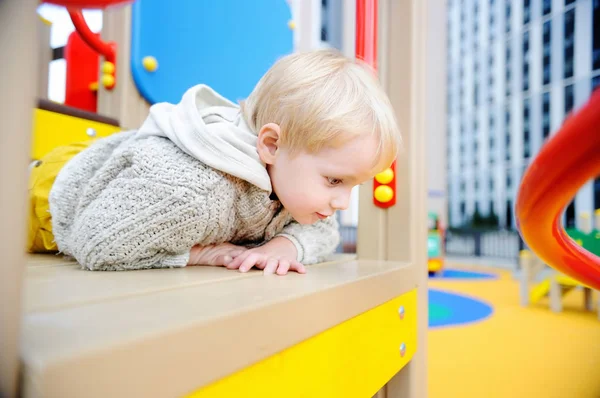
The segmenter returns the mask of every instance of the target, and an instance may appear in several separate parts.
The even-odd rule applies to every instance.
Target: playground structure
[[[593,289],[582,284],[573,278],[563,274],[546,265],[542,260],[529,250],[523,250],[520,254],[521,273],[519,278],[520,286],[520,299],[522,307],[538,302],[547,296],[549,300],[550,309],[554,312],[561,312],[563,308],[562,300],[565,295],[574,290],[584,290],[584,308],[589,311],[593,310]],[[585,230],[567,229],[567,234],[578,244],[595,255],[600,255],[600,209],[595,211],[595,228],[591,225],[589,214],[583,212],[580,217]],[[600,297],[598,297],[598,316],[600,320]]]
[[[406,148],[393,171],[398,190],[394,191],[395,204],[386,208],[373,205],[374,186],[361,187],[358,258],[343,257],[310,268],[308,275],[266,279],[259,272],[244,275],[218,268],[201,267],[163,272],[155,270],[126,273],[91,273],[80,270],[75,264],[57,257],[24,255],[26,168],[28,161],[61,142],[106,135],[121,129],[136,128],[146,115],[152,93],[137,89],[140,80],[157,78],[168,69],[168,58],[154,53],[159,67],[150,72],[131,44],[137,15],[144,15],[141,3],[105,11],[102,39],[117,44],[113,84],[98,84],[97,114],[36,100],[40,84],[38,55],[40,22],[35,15],[37,0],[11,1],[0,2],[0,50],[11,62],[5,65],[0,93],[4,106],[0,110],[3,125],[0,164],[1,183],[13,189],[1,191],[3,221],[2,248],[4,262],[1,283],[2,316],[0,392],[13,397],[18,386],[23,396],[101,396],[279,396],[426,397],[426,338],[427,319],[425,139],[427,129],[426,108],[445,106],[435,91],[436,82],[443,81],[443,52],[424,39],[445,21],[445,8],[442,1],[357,1],[357,31],[365,34],[361,45],[357,39],[357,52],[372,62],[377,61],[381,79],[398,114]],[[137,78],[131,59],[142,62]],[[62,138],[55,133],[62,128],[67,135]],[[17,386],[19,367],[22,383]],[[11,38],[21,37],[17,46]]]
[[[583,184],[600,174],[600,94],[600,90],[596,90],[587,103],[568,118],[561,129],[549,140],[528,168],[521,182],[516,204],[516,217],[519,230],[523,238],[540,261],[537,261],[527,253],[523,253],[521,260],[524,264],[521,291],[522,304],[526,305],[531,300],[536,300],[548,294],[550,295],[552,310],[561,311],[561,297],[563,293],[576,287],[585,288],[586,308],[591,308],[591,289],[600,290],[600,256],[598,240],[600,239],[600,215],[596,212],[595,230],[591,227],[589,215],[584,216],[585,231],[566,231],[561,224],[562,213],[569,201]],[[529,293],[528,284],[542,265],[546,264],[556,270],[547,279],[539,284],[533,291]]]
[[[444,231],[441,225],[439,217],[436,213],[429,212],[428,219],[428,239],[427,243],[428,251],[428,270],[430,274],[442,271],[444,264],[445,251],[444,250]]]

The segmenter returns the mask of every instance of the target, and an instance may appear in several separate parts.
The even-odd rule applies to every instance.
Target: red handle
[[[116,53],[114,44],[105,42],[96,36],[89,28],[85,20],[81,10],[68,9],[68,11],[75,28],[84,41],[94,50],[105,57],[110,62],[114,62]]]
[[[568,118],[558,133],[549,140],[529,167],[522,180],[516,203],[516,217],[519,230],[524,240],[537,255],[550,266],[592,288],[600,290],[600,258],[584,249],[567,235],[561,223],[561,217],[564,209],[584,184],[590,179],[600,174],[600,88],[579,111]]]
[[[356,58],[363,60],[377,70],[377,31],[378,21],[377,16],[378,4],[378,0],[356,0],[356,45],[355,50],[356,54]]]

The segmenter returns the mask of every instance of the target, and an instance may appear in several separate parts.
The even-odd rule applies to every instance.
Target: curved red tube
[[[81,10],[68,9],[68,11],[75,28],[85,42],[94,50],[105,57],[107,61],[114,63],[116,55],[115,46],[111,43],[104,42],[95,35],[89,28],[84,18]]]
[[[134,0],[42,0],[42,2],[47,3],[68,7],[77,8],[99,8],[103,9],[108,7],[118,5],[132,2]]]
[[[579,281],[589,287],[600,290],[600,258],[584,249],[572,240],[566,233],[561,223],[561,217],[564,209],[580,188],[590,179],[600,174],[600,89],[595,91],[587,103],[573,115],[569,116],[558,133],[549,140],[529,167],[522,180],[517,198],[515,211],[518,227],[522,237],[529,246],[542,260],[555,269]]]
[[[355,46],[356,58],[363,60],[377,70],[377,35],[378,21],[377,16],[378,4],[378,0],[356,0],[356,42]]]

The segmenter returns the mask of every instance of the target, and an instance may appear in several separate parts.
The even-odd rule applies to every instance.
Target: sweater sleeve
[[[64,244],[66,253],[74,257],[82,267],[91,270],[131,270],[138,269],[183,267],[187,264],[191,247],[215,233],[213,223],[207,222],[219,212],[227,213],[224,209],[232,207],[224,194],[217,202],[209,193],[223,188],[211,174],[212,182],[199,187],[186,185],[176,177],[182,170],[176,160],[160,159],[159,152],[154,153],[138,148],[133,155],[128,150],[116,155],[96,173],[82,193],[69,233]],[[158,167],[162,167],[162,173],[172,170],[176,170],[172,177],[159,176]],[[139,156],[156,157],[152,168],[152,160],[136,161]],[[184,172],[194,173],[193,169]]]
[[[298,251],[297,261],[307,265],[325,261],[335,250],[340,241],[339,227],[335,215],[324,220],[322,220],[310,225],[302,225],[294,221],[288,224],[277,236],[282,236],[292,240]]]

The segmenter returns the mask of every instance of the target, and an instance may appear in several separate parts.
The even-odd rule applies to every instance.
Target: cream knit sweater
[[[171,140],[160,137],[139,137],[133,132],[123,132],[101,140],[73,158],[61,171],[51,191],[50,202],[54,235],[60,251],[75,258],[83,268],[94,270],[118,270],[175,267],[182,267],[186,265],[191,247],[197,244],[204,245],[226,242],[251,246],[259,245],[278,235],[288,237],[298,249],[298,261],[309,264],[321,261],[333,252],[339,241],[337,225],[334,217],[309,225],[297,225],[278,201],[269,199],[269,193],[245,181],[213,169],[183,152]]]

